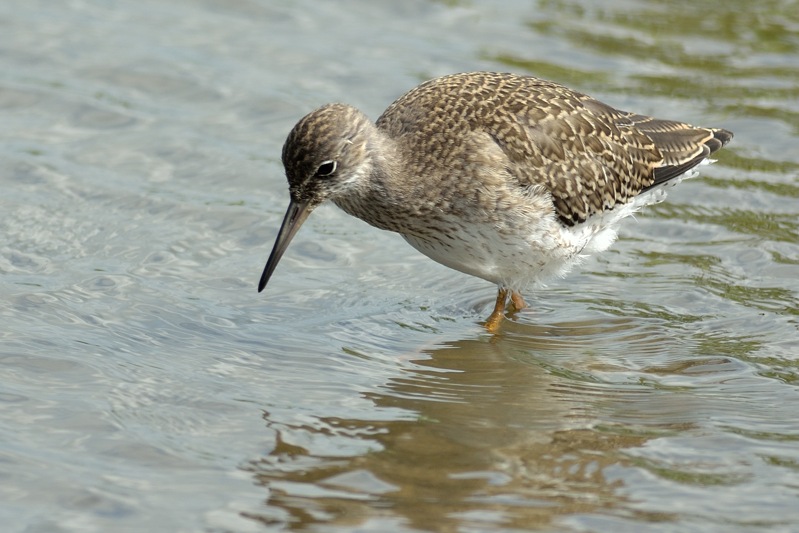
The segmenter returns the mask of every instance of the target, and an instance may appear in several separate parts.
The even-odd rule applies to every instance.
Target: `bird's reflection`
[[[599,329],[624,331],[630,323],[622,319],[609,323],[574,323],[553,329],[517,324],[505,337],[464,340],[422,351],[399,375],[389,380],[381,392],[368,394],[376,409],[405,414],[382,421],[322,417],[302,426],[281,424],[266,417],[268,425],[277,432],[278,444],[270,454],[252,466],[259,482],[269,488],[269,514],[253,517],[264,522],[287,522],[299,528],[317,523],[347,525],[368,524],[401,524],[422,530],[456,530],[464,524],[480,527],[521,527],[549,524],[560,515],[611,509],[624,497],[617,491],[620,481],[606,477],[607,468],[630,463],[619,450],[643,445],[653,433],[623,431],[597,424],[595,408],[608,402],[625,402],[642,392],[628,392],[584,379],[574,370],[566,379],[548,363],[538,362],[530,354],[547,352],[547,362],[566,352],[590,351],[590,338]],[[330,454],[322,455],[298,443],[328,439]]]

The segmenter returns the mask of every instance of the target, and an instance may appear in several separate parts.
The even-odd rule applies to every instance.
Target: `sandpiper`
[[[732,139],[732,132],[622,111],[559,84],[533,77],[506,73],[476,72],[449,75],[425,82],[399,98],[374,122],[355,107],[339,103],[328,104],[303,117],[288,135],[282,154],[291,200],[257,288],[262,291],[295,234],[314,208],[327,200],[372,225],[401,234],[410,245],[441,264],[497,284],[498,293],[494,309],[484,325],[493,332],[500,327],[509,296],[516,311],[526,307],[520,291],[566,273],[588,255],[607,249],[616,238],[618,222],[646,205],[663,201],[666,187],[694,173],[694,168]]]

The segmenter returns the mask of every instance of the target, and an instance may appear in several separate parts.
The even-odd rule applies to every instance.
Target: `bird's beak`
[[[260,292],[264,289],[279,261],[294,236],[313,209],[310,206],[310,202],[297,202],[292,200],[289,205],[281,226],[275,243],[259,282],[258,291]]]

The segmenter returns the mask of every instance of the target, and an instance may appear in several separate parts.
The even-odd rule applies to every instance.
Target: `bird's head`
[[[310,213],[324,201],[352,194],[365,185],[372,171],[372,161],[369,156],[368,145],[374,125],[364,114],[355,108],[344,104],[328,104],[308,114],[297,123],[289,134],[283,148],[282,157],[290,192],[290,202],[271,254],[268,260],[259,283],[258,290],[262,291],[290,242]]]

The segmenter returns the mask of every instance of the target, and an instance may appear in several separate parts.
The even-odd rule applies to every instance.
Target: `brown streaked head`
[[[290,202],[274,245],[258,285],[259,293],[264,289],[279,261],[302,224],[316,207],[328,199],[343,195],[358,187],[361,180],[368,179],[371,169],[366,149],[369,129],[374,129],[374,124],[362,113],[353,107],[342,104],[328,104],[308,114],[297,123],[289,134],[283,148],[282,157],[290,192]]]

